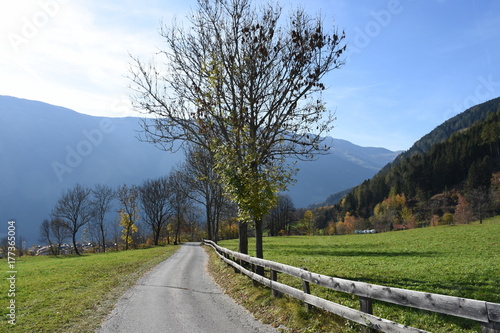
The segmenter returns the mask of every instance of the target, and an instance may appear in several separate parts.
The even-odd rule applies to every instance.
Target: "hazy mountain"
[[[152,145],[138,140],[139,118],[107,118],[88,116],[68,109],[39,102],[0,96],[0,220],[17,219],[18,235],[23,235],[30,243],[37,242],[39,225],[50,213],[62,191],[78,182],[91,187],[98,182],[115,187],[121,184],[140,184],[146,179],[167,174],[173,166],[181,162],[184,158],[182,152],[172,153],[162,151]],[[397,153],[381,148],[364,148],[343,140],[326,138],[333,141],[332,153],[321,157],[315,162],[298,162],[297,182],[288,190],[297,208],[319,202],[332,193],[350,188],[373,176],[385,165],[396,157]],[[5,237],[6,227],[0,233],[0,237]]]

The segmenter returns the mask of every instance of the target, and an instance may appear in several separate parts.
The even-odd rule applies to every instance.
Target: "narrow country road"
[[[276,330],[255,320],[247,310],[238,305],[215,284],[204,268],[209,257],[197,243],[186,243],[176,253],[139,280],[136,285],[126,292],[117,303],[114,309],[98,331],[100,333],[128,332],[132,333],[149,332],[204,333],[217,332],[240,333],[257,332],[278,332]]]

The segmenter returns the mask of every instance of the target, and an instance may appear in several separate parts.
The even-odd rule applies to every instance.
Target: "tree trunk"
[[[259,258],[263,259],[263,232],[262,219],[257,219],[259,220],[255,220],[256,232],[256,257]],[[264,267],[261,266],[257,266],[256,271],[258,275],[264,276]]]
[[[106,243],[104,227],[102,223],[101,224],[100,226],[101,230],[102,244],[102,248],[103,252],[106,252]]]
[[[154,245],[158,247],[160,234],[161,230],[161,226],[160,228],[156,228],[154,231]]]
[[[132,244],[132,231],[133,223],[129,223],[127,226],[126,238],[125,245],[125,250],[128,250],[129,248],[129,243]],[[132,218],[129,214],[129,221],[132,221]]]
[[[80,256],[81,255],[79,251],[78,250],[76,242],[76,232],[73,232],[72,234],[72,238],[75,251],[76,254]]]
[[[207,236],[209,240],[215,241],[214,236],[213,238],[212,227],[211,209],[211,205],[210,204],[206,204],[205,208],[206,212],[207,226]],[[208,198],[207,201],[209,200]]]
[[[246,222],[240,221],[239,224],[239,252],[244,254],[248,254],[248,225]]]
[[[213,224],[213,240],[216,244],[219,240],[219,225],[221,210],[220,204],[218,202],[215,207],[214,219]]]
[[[176,229],[174,237],[174,245],[176,245],[180,244],[180,235],[181,217],[179,211],[177,214],[177,220]]]

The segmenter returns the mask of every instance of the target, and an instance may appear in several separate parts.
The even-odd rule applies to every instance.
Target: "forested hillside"
[[[396,164],[405,159],[417,153],[424,153],[430,150],[433,145],[448,139],[453,134],[469,127],[476,122],[484,120],[492,113],[496,111],[500,105],[500,97],[499,97],[481,104],[476,105],[449,119],[424,136],[419,140],[407,151],[399,155],[392,164]]]
[[[472,108],[448,121],[426,136],[371,179],[356,187],[333,206],[317,210],[318,226],[326,227],[327,222],[336,223],[336,233],[351,232],[357,229],[375,228],[379,231],[413,228],[420,224],[467,223],[474,218],[481,219],[488,215],[500,213],[500,97]]]

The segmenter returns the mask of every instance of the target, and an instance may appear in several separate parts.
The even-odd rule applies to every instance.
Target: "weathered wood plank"
[[[499,322],[500,324],[500,304],[487,302],[486,305],[488,312],[488,316],[490,321]]]

